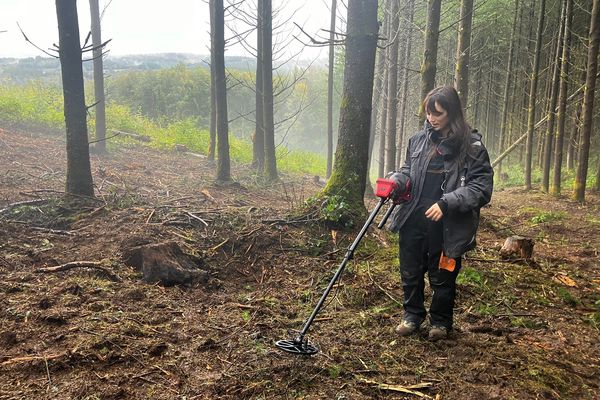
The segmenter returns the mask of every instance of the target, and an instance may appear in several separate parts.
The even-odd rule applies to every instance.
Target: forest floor
[[[316,356],[293,356],[274,348],[274,341],[291,337],[303,325],[357,232],[333,232],[310,218],[303,222],[291,217],[305,199],[321,189],[311,177],[287,176],[274,185],[259,184],[248,166],[234,165],[233,175],[238,185],[214,186],[213,168],[201,157],[138,146],[122,148],[102,157],[91,156],[97,199],[70,203],[62,198],[66,160],[63,137],[0,129],[0,399],[412,399],[597,399],[600,392],[600,196],[590,194],[585,205],[518,188],[495,191],[491,205],[483,209],[478,250],[468,254],[459,278],[454,330],[447,341],[429,342],[424,327],[420,335],[400,339],[393,330],[400,320],[402,291],[397,270],[397,236],[371,228],[307,336],[322,350]],[[134,245],[175,241],[185,252],[194,255],[211,279],[201,284],[168,287],[144,283],[139,272],[123,263],[123,254]],[[517,234],[535,239],[534,262],[500,260],[499,250],[506,237]],[[39,269],[75,261],[99,262],[104,269],[76,268],[62,272],[43,272]],[[40,202],[13,205],[30,199]]]

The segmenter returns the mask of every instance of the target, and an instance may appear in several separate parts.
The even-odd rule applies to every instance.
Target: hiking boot
[[[401,336],[406,336],[410,335],[414,333],[418,330],[419,327],[417,323],[411,321],[403,320],[395,329],[396,333],[397,333]]]
[[[432,326],[432,327],[429,332],[428,336],[429,340],[433,341],[437,341],[441,339],[444,339],[448,337],[448,330],[446,327],[440,326]]]

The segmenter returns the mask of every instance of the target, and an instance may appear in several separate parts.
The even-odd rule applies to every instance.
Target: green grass
[[[461,268],[461,270],[457,278],[457,283],[460,284],[478,287],[483,284],[483,278],[481,274],[476,270],[472,268],[468,267]]]
[[[209,130],[197,126],[193,119],[189,119],[168,123],[152,120],[125,106],[108,102],[106,109],[107,136],[111,136],[115,130],[149,136],[152,140],[149,146],[161,149],[171,149],[177,144],[185,145],[190,151],[202,154],[207,154],[209,142]],[[63,99],[61,90],[57,87],[48,86],[37,83],[31,83],[24,86],[12,86],[0,85],[0,123],[40,127],[60,131],[64,130]],[[326,161],[324,157],[314,153],[299,151],[295,151],[279,146],[276,151],[278,170],[284,172],[324,176]],[[236,137],[234,132],[229,133],[230,156],[233,161],[247,164],[252,161],[253,151],[251,142]],[[140,143],[130,138],[118,136],[108,140],[108,147],[113,150],[120,147]],[[95,117],[93,111],[88,119],[88,130],[93,141],[94,135]],[[92,100],[88,99],[87,103],[92,104]]]
[[[504,179],[501,179],[497,174],[494,178],[494,185],[495,189],[510,187],[525,186],[524,166],[519,162],[508,165],[503,165],[502,172]],[[568,170],[566,167],[561,170],[561,189],[571,190],[574,186],[576,174],[576,170]],[[542,170],[536,167],[532,168],[532,186],[537,188],[541,187],[542,177]],[[595,174],[589,172],[587,176],[586,187],[591,189],[595,183]],[[591,165],[595,165],[593,158],[589,160]]]

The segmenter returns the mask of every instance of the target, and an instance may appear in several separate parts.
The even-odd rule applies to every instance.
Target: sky
[[[108,2],[101,24],[103,40],[111,39],[109,55],[145,54],[171,52],[202,54],[209,54],[209,13],[208,0],[99,0],[101,11]],[[25,41],[16,23],[18,23],[29,39],[39,47],[46,50],[58,41],[55,4],[55,0],[0,0],[0,57],[26,57],[45,56],[41,51]],[[294,22],[304,27],[307,33],[323,37],[327,35],[320,29],[329,29],[329,0],[273,0],[273,10],[279,10],[278,20],[285,23],[297,36],[303,36],[299,29],[293,26]],[[84,40],[90,28],[89,0],[77,0],[81,40]],[[324,48],[305,48],[302,54],[303,58],[325,58],[328,51]],[[292,40],[289,34],[284,35],[282,30],[281,37],[287,37],[291,40],[284,48],[292,54],[299,51],[304,47],[296,40]],[[248,55],[241,45],[236,45],[226,50],[226,55]],[[226,38],[233,36],[233,32],[226,30]],[[342,14],[338,6],[338,15]]]

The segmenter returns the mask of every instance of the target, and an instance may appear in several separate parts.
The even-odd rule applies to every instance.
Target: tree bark
[[[535,115],[537,94],[537,90],[539,75],[539,71],[542,42],[542,35],[544,26],[545,10],[545,0],[541,0],[540,5],[540,10],[537,30],[535,51],[534,56],[534,62],[529,97],[527,127],[528,125],[526,147],[525,172],[525,185],[526,189],[532,189],[532,164]]]
[[[328,86],[327,109],[327,152],[326,177],[328,180],[332,173],[333,152],[333,93],[334,71],[334,45],[336,22],[336,16],[337,0],[332,0],[330,20],[329,54],[328,77],[327,88]]]
[[[209,138],[209,144],[207,158],[209,162],[213,162],[215,159],[216,139],[217,127],[216,129],[217,119],[216,89],[215,82],[215,77],[216,73],[215,66],[215,53],[212,49],[212,37],[214,36],[213,17],[213,7],[211,2],[209,8],[211,28],[211,43],[210,66],[210,115]]]
[[[365,208],[363,198],[365,191],[367,170],[369,131],[371,111],[371,103],[378,31],[377,12],[377,2],[372,0],[349,0],[348,5],[346,48],[343,91],[340,112],[340,123],[338,139],[332,175],[321,195],[326,196],[340,195],[349,205],[349,213],[354,215],[354,220],[364,215]]]
[[[469,64],[470,62],[471,35],[473,8],[473,0],[461,0],[459,29],[458,31],[457,58],[454,82],[455,88],[457,89],[465,114],[468,107]]]
[[[103,53],[100,18],[99,5],[99,0],[90,0],[91,28],[92,35],[93,57],[94,90],[95,98],[95,123],[96,139],[95,150],[99,153],[106,153],[106,123],[105,100],[104,83],[103,60]]]
[[[263,109],[263,115],[265,142],[265,174],[268,180],[275,181],[278,177],[275,146],[273,91],[272,44],[272,0],[263,0],[262,16],[263,16],[262,46],[263,54],[263,94],[264,98]]]
[[[554,128],[556,115],[555,111],[558,100],[559,82],[561,67],[560,58],[562,54],[563,38],[565,26],[565,21],[566,1],[564,1],[561,10],[561,14],[559,28],[559,33],[557,39],[556,53],[555,54],[551,88],[550,99],[550,103],[548,111],[548,122],[546,136],[546,142],[544,148],[544,152],[542,170],[542,190],[545,192],[549,192],[549,185],[550,169],[552,156],[552,152],[554,145]]]
[[[256,73],[255,96],[255,130],[253,138],[253,164],[260,173],[264,172],[265,156],[264,111],[263,72],[264,67],[263,34],[263,17],[262,12],[264,7],[263,0],[258,0],[257,5],[257,58]]]
[[[224,52],[225,48],[224,33],[224,13],[223,0],[210,0],[210,7],[212,7],[212,14],[211,29],[212,33],[211,52],[214,53],[215,93],[217,113],[217,165],[216,178],[217,182],[227,182],[231,180],[230,169],[230,163],[228,133],[228,117]]]
[[[434,88],[437,68],[437,56],[438,48],[439,30],[441,7],[441,0],[428,0],[428,6],[425,39],[425,46],[422,66],[421,67],[421,95],[419,109],[419,126],[422,126],[426,117],[423,105],[423,101],[428,93]]]
[[[63,87],[64,103],[64,110],[66,129],[67,172],[66,183],[66,193],[69,194],[94,197],[94,193],[89,154],[89,149],[86,114],[82,60],[76,0],[55,0],[56,7],[59,37],[59,54]]]
[[[398,102],[397,88],[398,76],[398,64],[399,44],[400,40],[399,35],[399,0],[391,0],[390,16],[391,20],[391,30],[390,35],[393,40],[389,49],[389,66],[387,106],[388,111],[387,116],[386,148],[385,161],[385,169],[387,173],[396,169],[396,137]]]
[[[408,12],[408,20],[406,23],[406,36],[404,48],[404,61],[401,82],[402,87],[401,91],[399,117],[400,123],[397,140],[397,159],[398,163],[402,162],[402,158],[404,154],[403,149],[404,138],[407,136],[405,132],[406,111],[408,99],[408,75],[410,64],[410,58],[412,47],[412,27],[414,16],[415,0],[407,0]]]
[[[563,148],[566,117],[566,111],[568,92],[568,78],[570,67],[571,27],[573,16],[572,7],[573,9],[573,0],[566,0],[564,41],[562,52],[560,80],[558,120],[557,132],[555,139],[554,169],[553,184],[551,190],[551,194],[555,196],[560,195],[561,189],[561,176],[563,156]]]
[[[588,169],[589,155],[592,126],[594,99],[596,84],[596,75],[598,67],[598,54],[600,42],[600,0],[593,0],[592,10],[590,23],[589,40],[586,85],[585,83],[582,117],[582,130],[578,164],[576,178],[574,184],[574,191],[573,196],[574,200],[582,202],[585,200],[585,192]]]

